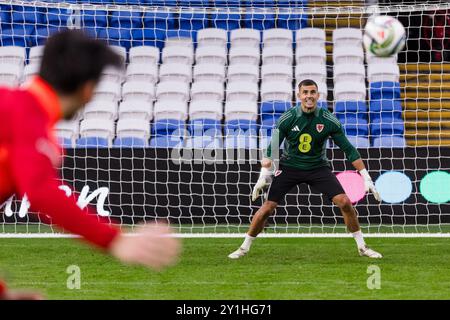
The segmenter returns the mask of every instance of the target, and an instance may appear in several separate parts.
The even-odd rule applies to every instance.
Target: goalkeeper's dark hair
[[[45,45],[39,73],[39,76],[51,85],[58,93],[65,94],[69,94],[73,93],[85,83],[89,81],[99,81],[103,69],[107,66],[111,66],[121,68],[123,63],[122,58],[103,42],[90,37],[80,30],[66,30],[49,37]]]
[[[304,79],[306,80],[302,80],[298,85],[298,89],[300,90],[302,86],[309,86],[314,85],[318,90],[318,86],[317,84],[314,80],[310,79]]]

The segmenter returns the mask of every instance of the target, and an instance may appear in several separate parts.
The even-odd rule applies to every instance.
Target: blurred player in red
[[[89,38],[80,31],[70,30],[54,35],[48,39],[44,51],[39,74],[23,88],[10,89],[0,88],[0,204],[14,194],[22,196],[26,193],[33,211],[41,213],[43,219],[52,223],[71,233],[81,235],[85,240],[115,257],[123,263],[143,265],[155,269],[160,269],[174,263],[179,254],[179,241],[170,236],[171,231],[166,225],[154,224],[141,227],[133,237],[126,237],[116,228],[106,223],[101,222],[94,212],[85,213],[77,205],[75,199],[67,198],[64,192],[60,190],[55,167],[59,166],[61,161],[61,150],[53,133],[54,124],[61,119],[70,119],[92,98],[103,69],[107,66],[122,67],[122,59],[102,42]],[[0,299],[36,299],[41,298],[40,294],[7,290],[5,283],[0,281]]]

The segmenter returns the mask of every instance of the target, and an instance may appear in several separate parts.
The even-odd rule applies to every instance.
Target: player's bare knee
[[[338,195],[333,198],[333,202],[342,210],[346,212],[350,212],[352,207],[352,204],[350,200],[347,195],[343,194],[339,195]]]
[[[268,217],[269,216],[273,213],[276,208],[278,204],[279,203],[275,203],[277,202],[267,200],[267,201],[264,202],[262,208],[261,207],[264,216]]]

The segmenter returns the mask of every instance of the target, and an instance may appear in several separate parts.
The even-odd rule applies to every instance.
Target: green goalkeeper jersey
[[[360,154],[356,149],[348,140],[338,119],[328,110],[317,107],[314,112],[309,114],[303,112],[300,105],[290,109],[281,115],[277,122],[276,127],[272,135],[272,140],[265,153],[266,157],[272,159],[275,155],[273,148],[279,148],[284,139],[284,148],[281,153],[280,164],[302,170],[309,170],[325,166],[329,166],[329,161],[326,156],[326,143],[329,137],[343,150],[348,160],[352,162],[360,158]]]

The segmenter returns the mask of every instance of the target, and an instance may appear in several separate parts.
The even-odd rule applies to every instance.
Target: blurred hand
[[[45,299],[43,295],[37,292],[28,291],[22,290],[7,290],[1,295],[0,296],[0,300],[41,300]]]
[[[146,225],[140,226],[136,231],[129,235],[121,234],[111,243],[109,250],[112,255],[125,264],[134,264],[146,266],[158,271],[177,262],[181,247],[179,239],[172,237],[172,230],[167,225],[160,223],[157,224],[154,223]]]

